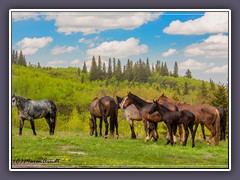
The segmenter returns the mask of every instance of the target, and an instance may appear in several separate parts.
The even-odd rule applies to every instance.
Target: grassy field
[[[87,134],[81,134],[77,132],[58,132],[58,130],[54,136],[49,136],[47,131],[37,130],[38,136],[32,136],[32,130],[28,128],[24,128],[22,137],[18,136],[18,128],[13,128],[12,133],[12,168],[228,168],[228,141],[224,142],[220,142],[220,146],[207,146],[205,142],[197,140],[195,149],[191,147],[191,139],[189,139],[186,148],[179,144],[173,146],[165,145],[166,139],[159,139],[158,142],[144,142],[143,138],[138,137],[135,141],[126,136],[120,136],[119,140],[112,137],[106,139],[99,137],[91,137]]]

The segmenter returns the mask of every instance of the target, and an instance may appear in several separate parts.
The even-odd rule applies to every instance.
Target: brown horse
[[[89,126],[90,124],[90,135],[94,135],[93,134],[95,130],[95,136],[98,136],[97,129],[96,118],[100,118],[100,124],[99,122],[100,130],[100,135],[102,135],[102,119],[104,120],[105,124],[105,133],[104,137],[106,138],[108,134],[108,128],[109,124],[107,119],[110,115],[110,134],[113,135],[114,133],[114,127],[116,127],[116,131],[117,139],[119,135],[118,132],[118,105],[116,101],[112,98],[108,96],[105,96],[99,99],[99,98],[94,98],[90,106],[90,112],[91,116]]]
[[[155,128],[155,132],[158,138],[157,127],[157,122],[161,122],[162,121],[161,116],[160,117],[158,112],[157,112],[150,114],[149,113],[149,112],[154,104],[153,102],[148,102],[129,92],[122,103],[123,109],[125,109],[132,104],[134,104],[137,109],[138,109],[144,125],[145,133],[146,131],[146,136],[145,141],[148,141],[150,138],[150,132],[154,132],[153,131],[149,131],[150,129],[150,123],[154,122]]]
[[[194,114],[195,116],[195,132],[200,122],[201,123],[203,124],[210,130],[211,134],[208,140],[207,139],[207,144],[211,144],[211,140],[214,136],[215,144],[216,145],[218,145],[219,141],[220,125],[220,115],[218,110],[214,107],[208,104],[198,105],[192,106],[187,104],[183,104],[176,101],[170,98],[163,94],[159,97],[158,101],[161,103],[162,102],[170,102],[178,106],[179,110],[188,110]]]

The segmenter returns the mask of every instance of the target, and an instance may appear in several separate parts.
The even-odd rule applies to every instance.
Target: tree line
[[[110,79],[114,77],[115,77],[117,81],[123,81],[125,80],[143,83],[148,82],[150,76],[154,73],[156,73],[162,76],[166,76],[179,77],[178,69],[178,65],[175,61],[173,72],[168,69],[166,62],[160,62],[158,59],[155,65],[150,66],[149,60],[148,58],[144,61],[140,59],[135,63],[134,64],[132,60],[127,59],[127,64],[122,67],[121,62],[118,58],[117,61],[114,57],[113,59],[109,58],[108,62],[108,66],[107,68],[105,62],[102,62],[101,58],[102,57],[98,56],[98,60],[96,60],[95,56],[93,56],[91,65],[89,73],[90,73],[90,81],[101,80]],[[188,69],[185,76],[189,78],[192,78],[191,71]],[[82,71],[86,73],[87,72],[87,68],[85,63],[84,61],[83,69]],[[79,68],[78,71],[80,71]]]

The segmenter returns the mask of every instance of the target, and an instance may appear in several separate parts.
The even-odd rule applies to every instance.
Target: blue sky
[[[150,12],[118,12],[116,11],[108,12],[18,12],[12,11],[12,49],[18,50],[22,50],[26,56],[28,62],[36,65],[39,61],[42,66],[65,67],[73,66],[82,68],[84,60],[90,67],[92,56],[100,55],[103,61],[107,63],[108,59],[114,57],[121,60],[122,64],[126,63],[128,58],[135,62],[140,59],[146,60],[148,56],[150,63],[155,64],[157,60],[167,63],[169,69],[172,70],[175,60],[178,63],[180,75],[185,75],[186,70],[189,68],[194,78],[202,79],[209,81],[210,78],[216,82],[226,83],[228,76],[228,12]]]

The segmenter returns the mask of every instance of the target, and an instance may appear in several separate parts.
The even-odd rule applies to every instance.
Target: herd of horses
[[[167,126],[169,138],[167,138],[167,144],[171,143],[172,146],[176,140],[173,138],[176,136],[177,128],[179,129],[180,142],[186,147],[190,129],[192,140],[192,147],[195,147],[195,137],[198,126],[200,123],[203,137],[206,141],[204,126],[211,132],[210,136],[207,140],[207,145],[211,144],[211,140],[214,139],[214,144],[218,146],[219,140],[225,140],[226,132],[226,113],[224,109],[219,107],[214,107],[208,104],[196,105],[191,105],[179,102],[172,99],[163,94],[155,101],[147,101],[129,92],[126,97],[123,98],[116,96],[116,99],[108,96],[105,96],[101,98],[94,98],[90,105],[89,111],[91,116],[89,119],[90,135],[98,136],[97,119],[99,117],[99,135],[106,138],[108,135],[108,130],[110,125],[110,134],[113,135],[115,130],[117,138],[119,137],[118,130],[118,109],[122,109],[124,116],[130,125],[131,133],[131,138],[136,139],[136,134],[134,128],[134,121],[142,121],[146,135],[145,140],[146,141],[152,140],[157,141],[159,137],[157,129],[159,122],[164,122]],[[46,120],[50,128],[50,135],[54,134],[56,123],[57,107],[51,100],[40,100],[36,101],[19,96],[12,96],[12,105],[17,106],[20,123],[19,131],[19,135],[22,135],[22,129],[25,120],[29,120],[33,131],[33,134],[36,135],[34,119],[45,117]],[[105,131],[104,136],[102,133],[102,120],[105,124]],[[183,128],[185,133],[183,133],[182,126]],[[110,120],[108,121],[108,116]]]

